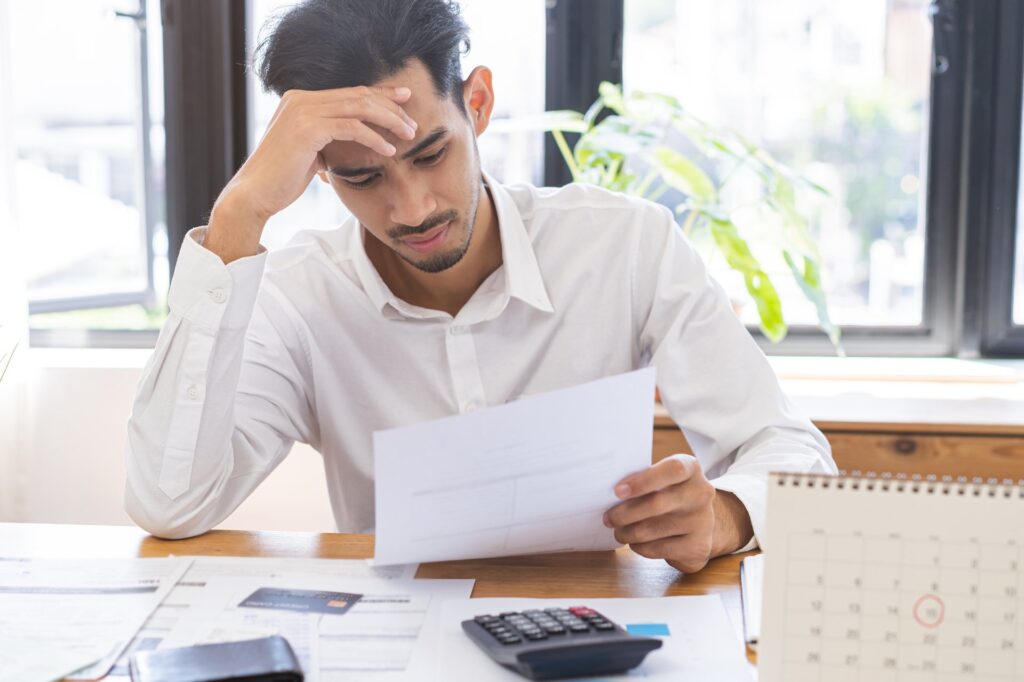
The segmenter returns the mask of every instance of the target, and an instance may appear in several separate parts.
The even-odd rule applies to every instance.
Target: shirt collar
[[[503,290],[499,293],[504,298],[513,297],[543,312],[554,312],[553,308],[546,290],[530,237],[517,206],[505,188],[484,171],[483,177],[495,207],[501,244],[503,263],[498,272],[503,274]],[[389,307],[403,317],[423,318],[445,316],[441,311],[429,311],[409,304],[394,295],[383,280],[365,252],[364,231],[356,219],[351,217],[352,228],[358,230],[358,235],[351,241],[352,247],[350,255],[361,283],[374,308],[387,316]]]

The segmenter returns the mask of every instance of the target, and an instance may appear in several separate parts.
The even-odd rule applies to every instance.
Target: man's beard
[[[442,272],[456,265],[466,254],[470,245],[478,209],[480,190],[480,180],[473,187],[465,230],[465,237],[462,243],[450,250],[430,256],[424,260],[415,260],[398,250],[394,251],[405,261],[416,268],[424,272],[433,274]],[[426,220],[420,227],[413,230],[399,228],[389,233],[389,236],[396,239],[413,234],[423,233],[450,220],[449,231],[457,227],[458,213],[453,209]]]

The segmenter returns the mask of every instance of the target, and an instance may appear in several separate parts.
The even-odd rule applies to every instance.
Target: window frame
[[[922,320],[917,326],[844,326],[842,344],[850,356],[1024,356],[1024,326],[1012,324],[1012,296],[1021,153],[1021,104],[1024,74],[1024,8],[1013,0],[970,2],[966,0],[932,0],[933,62],[926,138],[925,191],[926,246]],[[205,223],[217,195],[246,157],[249,122],[245,72],[247,61],[245,34],[248,8],[247,0],[162,0],[164,48],[168,240],[172,273],[182,240],[190,227]],[[600,81],[622,82],[624,0],[552,0],[547,3],[545,108],[585,110],[593,101]],[[766,352],[775,355],[830,355],[835,352],[825,335],[814,327],[794,325],[783,343],[771,344],[754,328],[750,332]],[[544,179],[547,185],[563,185],[571,179],[550,136],[545,141]],[[109,345],[119,332],[96,331],[94,337]]]
[[[149,37],[147,25],[147,0],[138,0],[136,12],[118,11],[113,12],[118,18],[132,22],[137,34],[138,61],[136,75],[136,86],[139,96],[136,113],[139,124],[137,132],[138,150],[136,160],[141,171],[136,186],[139,208],[139,217],[145,238],[145,262],[146,284],[142,290],[128,290],[82,296],[67,296],[59,298],[28,300],[28,307],[30,330],[30,345],[49,345],[50,330],[31,328],[31,315],[47,313],[64,312],[136,304],[151,306],[156,302],[154,240],[157,224],[153,157],[150,133],[152,126],[152,114],[150,102],[149,55]]]
[[[974,172],[967,177],[974,185],[969,194],[968,219],[965,230],[967,254],[974,255],[968,272],[965,309],[973,314],[972,324],[966,326],[968,347],[980,355],[992,357],[1024,356],[1024,325],[1013,323],[1015,261],[1017,242],[1022,236],[1019,231],[1021,192],[1022,92],[1024,88],[1024,6],[1017,2],[1002,0],[993,15],[983,17],[992,40],[981,40],[977,46],[979,57],[975,75],[980,87],[971,88],[978,100],[971,140],[981,152]],[[976,231],[966,230],[968,225],[977,225]]]
[[[1012,0],[969,2],[965,0],[931,0],[933,39],[925,179],[925,266],[921,324],[910,326],[843,326],[842,347],[851,356],[1019,356],[1024,354],[1024,327],[1012,324],[1012,282],[1021,132],[1022,8]],[[560,0],[549,5],[548,108],[586,109],[593,100],[600,80],[622,81],[623,0],[616,0],[607,11],[594,11],[589,0]],[[813,326],[793,325],[784,341],[771,344],[756,327],[749,330],[764,351],[774,355],[833,355],[835,351],[825,334]],[[556,149],[550,143],[545,146],[546,184],[563,184],[570,180]],[[574,54],[564,55],[566,48],[550,47],[552,39],[577,45]],[[617,41],[617,50],[608,50],[608,38]],[[998,145],[994,141],[1009,139],[1014,143]],[[586,71],[574,65],[588,64]]]

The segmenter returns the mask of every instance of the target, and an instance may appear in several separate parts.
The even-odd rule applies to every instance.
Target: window
[[[463,0],[460,4],[466,21],[470,28],[471,50],[462,60],[464,76],[479,64],[489,66],[494,73],[496,104],[490,127],[478,140],[483,168],[502,182],[532,182],[540,185],[543,159],[543,136],[537,127],[537,119],[544,110],[544,2],[540,0],[518,3],[496,3],[485,0]],[[330,187],[315,178],[297,201],[269,221],[261,243],[271,249],[282,246],[297,232],[304,229],[328,229],[336,226],[348,216],[348,212]],[[264,91],[251,70],[248,84],[250,95],[249,140],[250,150],[256,147],[278,103],[278,96]],[[291,0],[251,0],[249,18],[250,54],[267,28],[267,23],[296,3]]]
[[[1016,219],[1016,231],[1015,240],[1016,244],[1015,255],[1015,271],[1013,289],[1013,324],[1017,326],[1024,326],[1024,210],[1020,210],[1024,203],[1024,172],[1018,172],[1020,178],[1017,203],[1018,207]],[[1021,160],[1024,164],[1024,153],[1021,153]]]
[[[927,0],[866,0],[862,1],[794,0],[767,3],[748,0],[626,0],[623,81],[625,89],[664,92],[674,96],[693,114],[712,125],[733,130],[829,191],[827,198],[807,188],[798,199],[818,238],[832,318],[841,325],[916,326],[923,320],[926,226],[924,201],[932,33]],[[816,322],[813,306],[801,295],[777,249],[755,240],[753,246],[780,291],[788,323],[810,325]],[[726,268],[721,257],[710,261],[716,276],[741,300],[747,297],[738,274]],[[744,307],[747,323],[756,324],[755,307]],[[756,229],[759,216],[750,216],[745,227]],[[664,197],[665,204],[675,206],[680,198]],[[744,220],[741,210],[733,220]]]
[[[13,154],[0,161],[13,165],[13,215],[27,255],[22,264],[26,275],[34,342],[46,337],[46,330],[103,328],[155,329],[161,324],[167,284],[166,239],[162,216],[162,157],[160,37],[159,9],[156,2],[63,0],[44,3],[5,3],[0,15],[0,60],[10,64],[7,92],[0,92],[0,108],[8,112],[4,124],[12,126]]]

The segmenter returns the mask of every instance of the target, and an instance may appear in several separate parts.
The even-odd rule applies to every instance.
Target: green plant
[[[692,239],[703,235],[730,267],[741,274],[746,288],[756,305],[764,336],[777,343],[788,332],[778,291],[750,244],[736,213],[741,209],[761,217],[761,224],[774,225],[769,241],[784,261],[804,296],[814,305],[820,327],[827,334],[838,353],[842,354],[839,328],[831,322],[821,280],[820,254],[805,217],[797,208],[796,184],[803,185],[818,193],[828,194],[823,188],[774,159],[768,152],[733,132],[717,129],[688,113],[674,97],[656,93],[634,92],[625,97],[619,87],[606,81],[599,86],[599,97],[585,113],[569,111],[546,112],[543,127],[551,132],[574,179],[655,201],[671,188],[680,192],[684,198],[675,208],[685,234]],[[725,190],[741,171],[755,180],[752,200],[749,190],[738,200]],[[668,136],[674,132],[682,135],[681,144],[668,145]],[[564,134],[581,134],[571,149]],[[609,115],[598,119],[608,109]]]

